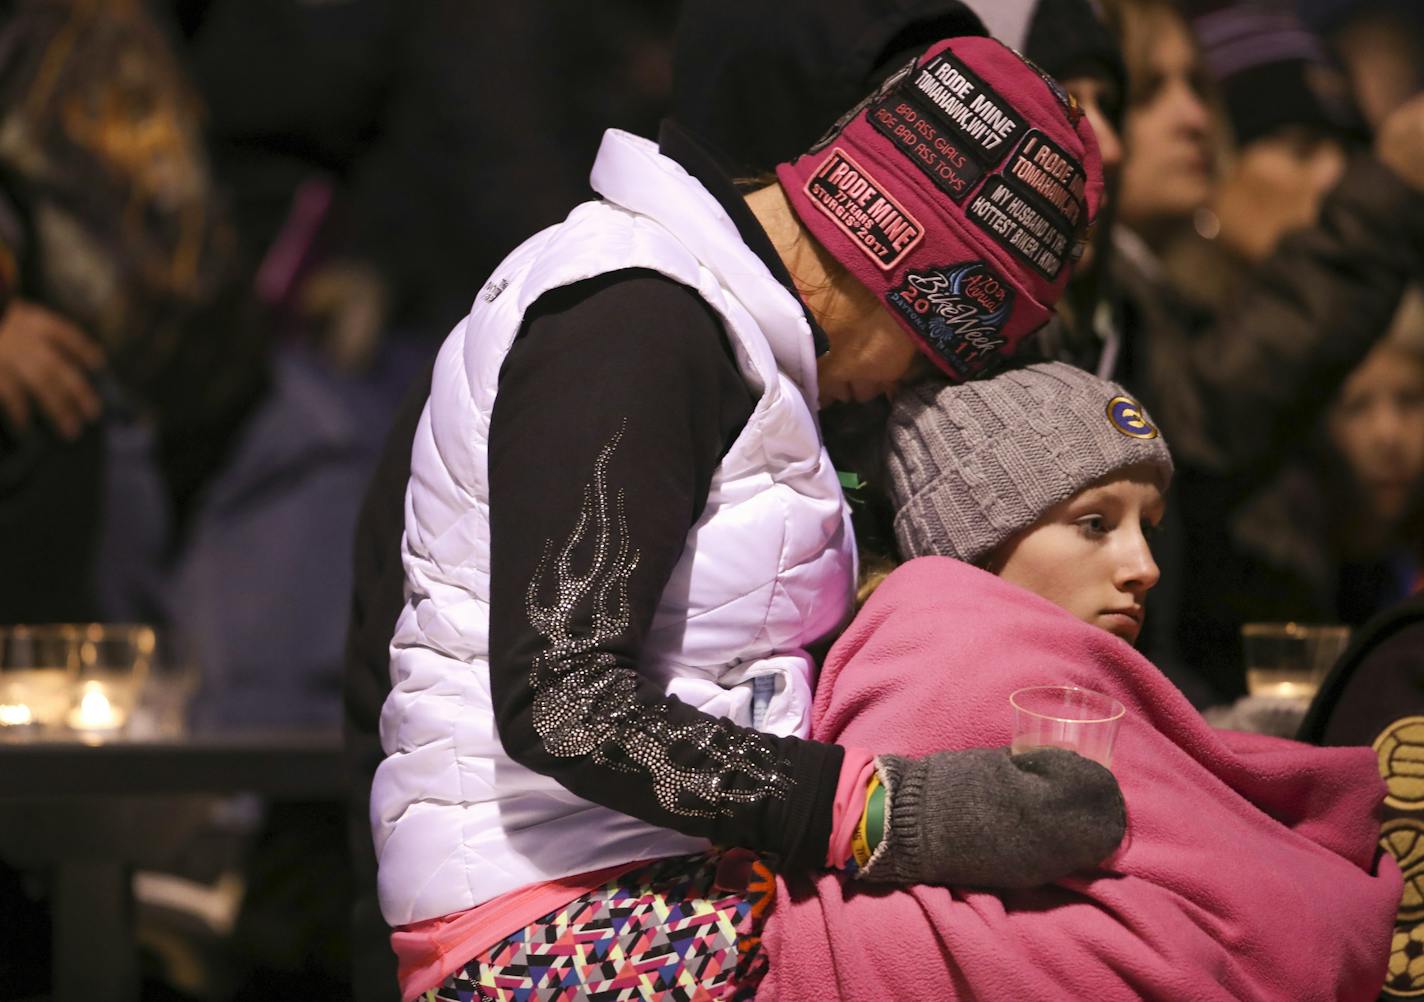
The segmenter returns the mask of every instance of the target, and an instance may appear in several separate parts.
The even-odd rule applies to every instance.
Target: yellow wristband
[[[875,791],[880,785],[879,774],[875,773],[866,788],[866,805],[854,830],[851,843],[852,855],[858,868],[864,868],[870,861],[873,851],[869,844],[867,828],[867,822],[870,800]]]

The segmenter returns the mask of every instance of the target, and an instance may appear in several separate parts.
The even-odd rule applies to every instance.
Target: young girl
[[[813,668],[807,649],[842,625],[853,593],[854,546],[837,476],[821,444],[815,411],[825,401],[874,398],[904,380],[923,358],[958,380],[985,373],[1048,316],[1102,193],[1092,129],[1057,87],[1000,43],[974,36],[935,43],[909,62],[810,153],[778,168],[778,182],[743,196],[687,134],[669,128],[658,144],[610,131],[590,177],[600,197],[511,253],[442,348],[412,453],[403,548],[406,602],[395,631],[372,808],[382,910],[393,927],[405,996],[568,998],[726,993],[738,963],[736,928],[748,905],[734,879],[719,893],[708,842],[774,855],[788,871],[846,865],[874,764],[869,750],[806,740]],[[1097,862],[1121,839],[1122,805],[1110,773],[1068,752],[1009,760],[950,755],[900,764],[935,812],[902,797],[888,826],[898,840],[858,874],[865,880],[1033,884]],[[935,816],[959,818],[956,838]],[[1000,840],[1015,825],[1031,837]]]
[[[1163,517],[1173,466],[1166,444],[1140,404],[1120,387],[1059,362],[1004,373],[996,379],[952,390],[928,383],[907,392],[892,411],[886,464],[896,539],[901,557],[948,556],[982,568],[1051,601],[1083,620],[1133,643],[1143,624],[1146,594],[1160,578],[1147,538]]]
[[[886,578],[826,659],[815,702],[812,737],[875,749],[892,816],[906,789],[895,763],[949,750],[994,759],[1010,737],[1010,693],[1034,685],[1076,685],[1109,694],[1127,709],[1111,759],[1128,811],[1128,839],[1101,867],[1040,888],[1012,891],[918,886],[872,895],[857,892],[842,874],[783,878],[763,936],[769,968],[759,999],[822,999],[832,982],[841,998],[1180,1000],[1374,998],[1384,977],[1402,879],[1391,857],[1376,861],[1381,783],[1369,748],[1318,749],[1266,737],[1212,731],[1167,679],[1132,648],[1158,573],[1147,539],[1160,519],[1173,462],[1152,418],[1122,387],[1055,362],[960,386],[922,385],[897,396],[888,436],[887,475],[898,547],[909,560]],[[893,820],[879,845],[872,825],[870,861],[899,847]]]

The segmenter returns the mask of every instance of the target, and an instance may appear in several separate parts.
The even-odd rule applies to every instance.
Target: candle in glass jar
[[[0,704],[0,727],[13,726],[25,726],[34,723],[34,715],[28,706],[23,704]]]
[[[1308,701],[1313,698],[1318,690],[1318,686],[1310,682],[1281,681],[1268,684],[1251,686],[1251,696],[1285,700]]]
[[[0,677],[0,727],[54,726],[63,724],[67,712],[71,709],[74,691],[72,676],[63,669],[7,665]]]
[[[1247,672],[1248,690],[1251,696],[1283,700],[1308,701],[1314,697],[1319,687],[1318,681],[1307,672],[1296,670],[1281,670],[1250,668]]]
[[[120,714],[110,700],[102,682],[88,681],[83,684],[79,702],[70,713],[68,717],[69,726],[77,730],[114,730],[122,723]]]

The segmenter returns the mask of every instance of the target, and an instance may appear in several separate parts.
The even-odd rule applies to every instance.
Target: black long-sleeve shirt
[[[842,752],[834,746],[769,735],[697,712],[639,673],[639,655],[666,584],[704,507],[714,470],[752,413],[756,401],[733,360],[719,319],[695,292],[652,272],[625,270],[553,291],[534,304],[501,372],[490,429],[491,609],[491,684],[499,734],[510,757],[587,799],[686,834],[775,853],[794,863],[814,865],[824,858]]]
[[[502,369],[490,427],[489,459],[491,552],[490,673],[497,728],[510,757],[586,799],[676,831],[778,855],[789,866],[815,866],[824,860],[843,751],[835,746],[764,734],[694,710],[639,674],[639,654],[668,579],[705,504],[714,471],[757,403],[734,362],[721,321],[697,293],[651,271],[622,271],[554,290],[533,303]],[[717,197],[747,245],[789,290],[795,287],[760,224],[709,154],[671,123],[660,134],[660,146]],[[812,335],[823,349],[825,337],[808,313]]]
[[[369,799],[372,775],[382,755],[377,731],[381,707],[390,690],[388,644],[403,603],[403,573],[400,550],[411,445],[432,379],[428,369],[412,387],[394,427],[380,466],[369,490],[357,534],[355,595],[347,655],[345,710],[347,743],[351,753],[351,796],[353,805],[364,805]],[[355,981],[359,997],[374,999],[395,998],[394,961],[388,950],[389,933],[376,904],[374,856],[365,809],[352,812],[353,848],[360,863],[356,934],[361,942],[362,976]],[[789,290],[795,288],[764,232],[724,172],[700,146],[670,124],[660,134],[660,151],[678,161],[720,201],[746,243]],[[839,772],[841,752],[826,748],[818,766],[808,757],[797,757],[815,792],[815,805],[804,816],[805,831],[787,827],[780,834],[784,845],[800,838],[799,852],[811,863],[821,862],[814,854],[828,842],[833,788]],[[574,469],[575,461],[562,445],[550,452],[525,457],[526,463],[548,469]],[[590,400],[590,395],[547,398],[571,428],[582,426],[589,416],[573,407],[574,399]],[[506,608],[518,611],[526,597],[515,589],[514,606],[498,600],[492,609],[492,627],[499,635],[495,643],[507,643],[502,625]],[[512,510],[496,503],[491,514],[502,523],[520,519],[521,506],[533,503],[527,498],[514,500]],[[512,380],[501,385],[500,420],[518,406]],[[526,337],[516,349],[507,377],[527,350],[559,339]],[[624,772],[590,770],[596,786],[604,778],[619,786],[636,778]],[[707,323],[706,306],[676,285],[685,306],[695,305],[701,316],[694,326]],[[718,324],[717,383],[724,386],[725,347]],[[643,543],[637,587],[643,588],[642,572],[656,559]],[[554,301],[534,303],[528,318],[532,326]],[[826,339],[808,313],[808,321],[819,349],[824,350]],[[753,836],[743,842],[752,845],[759,828],[772,828],[776,819],[767,815],[772,824],[748,825]],[[658,316],[659,329],[678,331],[670,316]],[[526,628],[512,618],[508,626],[514,638]],[[586,295],[594,290],[591,282],[586,289],[569,288],[568,296]],[[611,793],[598,788],[589,799],[606,800]],[[603,394],[593,393],[594,410],[602,410]],[[568,533],[572,526],[549,527],[548,534]],[[697,339],[692,336],[684,347],[691,353]],[[564,361],[577,364],[575,356],[565,354]],[[640,359],[646,345],[640,346],[634,360]],[[744,813],[725,822],[748,819]],[[689,494],[704,499],[706,490]],[[504,552],[496,536],[495,549]]]

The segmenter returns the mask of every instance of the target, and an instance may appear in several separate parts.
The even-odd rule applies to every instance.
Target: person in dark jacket
[[[248,250],[261,260],[257,288],[282,327],[315,340],[338,366],[359,368],[371,362],[381,337],[392,336],[404,351],[428,352],[469,306],[469,276],[486,274],[505,249],[535,230],[556,222],[587,195],[586,179],[579,167],[595,151],[602,128],[612,125],[643,133],[655,126],[667,103],[672,6],[636,0],[600,4],[597,17],[573,16],[548,4],[474,5],[458,0],[344,0],[338,4],[277,0],[204,0],[178,5],[195,81],[208,106],[215,168],[232,195]],[[552,69],[561,65],[579,67],[565,78]],[[503,196],[517,184],[520,198]]]
[[[243,424],[269,389],[268,343],[251,320],[246,278],[204,151],[199,102],[159,24],[139,6],[24,3],[8,8],[0,27],[0,115],[5,125],[0,145],[0,240],[9,249],[11,295],[6,313],[0,395],[6,400],[3,433],[19,444],[7,454],[38,450],[47,425],[63,439],[75,439],[100,416],[99,381],[155,427],[157,454],[175,523],[186,526],[201,492],[228,456]],[[45,375],[13,362],[16,338],[28,342],[32,353],[53,345]],[[96,512],[71,527],[77,540]],[[96,473],[84,488],[97,506]],[[29,421],[25,400],[34,400],[38,420]],[[26,536],[31,527],[0,526]]]
[[[1353,637],[1350,645],[1323,682],[1297,734],[1297,739],[1325,746],[1370,746],[1377,752],[1379,769],[1387,791],[1382,808],[1381,847],[1395,857],[1405,878],[1405,890],[1399,903],[1381,1000],[1414,998],[1424,991],[1424,973],[1415,962],[1424,941],[1424,891],[1419,839],[1424,832],[1424,803],[1413,762],[1417,760],[1424,737],[1424,596],[1420,593],[1373,616]]]
[[[380,709],[390,691],[389,642],[404,601],[404,571],[401,559],[405,490],[410,477],[411,445],[430,390],[431,374],[429,366],[413,383],[394,419],[359,514],[353,548],[353,590],[345,651],[342,691],[343,744],[348,786],[346,832],[352,860],[354,889],[351,919],[352,992],[357,1002],[395,1002],[399,997],[396,959],[390,947],[390,929],[381,915],[376,893],[376,862],[369,815],[371,781],[384,755],[378,729]]]
[[[1229,526],[1231,551],[1223,556],[1235,573],[1231,588],[1220,596],[1239,621],[1336,622],[1356,626],[1420,588],[1424,563],[1424,301],[1414,288],[1405,299],[1388,335],[1345,380],[1320,424],[1309,432],[1271,483],[1240,505]]]
[[[1202,621],[1217,622],[1225,644],[1241,623],[1254,620],[1297,620],[1359,624],[1375,611],[1398,600],[1413,586],[1415,555],[1408,536],[1424,434],[1424,392],[1416,345],[1424,335],[1415,297],[1406,297],[1387,339],[1378,344],[1342,385],[1320,432],[1301,434],[1275,465],[1280,471],[1268,486],[1241,501],[1230,514],[1229,547],[1200,562],[1216,571],[1213,605],[1219,614],[1203,609]],[[1208,205],[1198,212],[1194,231],[1168,253],[1174,284],[1206,312],[1211,304],[1234,301],[1254,268],[1269,259],[1286,233],[1314,224],[1324,198],[1369,140],[1345,77],[1329,58],[1323,43],[1286,12],[1229,4],[1200,14],[1193,22],[1230,126],[1234,148]]]

